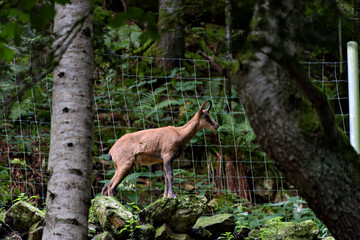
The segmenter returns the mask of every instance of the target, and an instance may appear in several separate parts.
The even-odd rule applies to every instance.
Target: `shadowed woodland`
[[[327,177],[308,185],[308,178],[312,173],[306,174],[306,162],[298,152],[310,153],[314,150],[306,150],[307,143],[314,146],[320,155],[336,148],[331,146],[344,146],[334,156],[349,148],[347,137],[349,130],[347,86],[346,42],[358,39],[358,1],[301,1],[304,7],[286,12],[292,3],[281,6],[273,1],[164,1],[105,1],[91,1],[91,9],[77,22],[71,31],[93,38],[93,56],[91,110],[93,125],[91,151],[91,199],[100,195],[102,187],[109,182],[115,171],[107,153],[116,140],[125,134],[147,129],[168,126],[181,126],[188,122],[206,99],[214,102],[210,114],[220,126],[216,134],[206,130],[200,131],[189,143],[183,154],[174,163],[174,192],[180,197],[193,194],[205,196],[210,201],[204,215],[223,213],[237,214],[237,222],[255,228],[265,223],[267,218],[283,217],[285,221],[297,221],[315,219],[325,237],[332,233],[337,239],[352,239],[345,234],[343,238],[329,216],[320,211],[325,202],[317,202],[314,193],[327,191],[315,184],[326,183]],[[2,214],[17,201],[25,200],[45,210],[49,179],[54,175],[49,159],[52,121],[54,110],[53,94],[56,89],[56,79],[68,78],[68,72],[59,69],[75,37],[68,33],[58,47],[56,36],[51,36],[56,22],[54,4],[68,4],[68,1],[40,1],[20,2],[2,1],[0,8],[2,27],[0,35],[0,91],[1,95],[0,112],[0,202]],[[162,197],[165,182],[162,163],[149,167],[136,167],[118,187],[116,198],[123,203],[134,203],[143,208]],[[327,128],[324,114],[319,117],[317,109],[322,103],[312,95],[317,91],[325,95],[327,104],[323,109],[330,109],[334,126]],[[275,85],[267,87],[274,95],[268,96],[258,83],[256,92],[248,82],[263,78]],[[296,136],[293,131],[281,130],[298,128],[305,140],[298,143],[283,136]],[[281,123],[283,102],[289,117],[285,122],[297,121],[295,126]],[[311,93],[304,91],[308,79],[315,88]],[[300,215],[289,215],[290,209],[300,206]],[[322,177],[333,172],[323,167],[323,172],[314,174]],[[88,15],[92,16],[92,33],[87,26]],[[69,106],[62,109],[62,113],[73,112]],[[275,32],[283,43],[274,40]],[[281,83],[278,91],[274,89],[277,82]],[[274,28],[273,32],[266,30],[270,25]],[[270,103],[268,97],[281,105]],[[309,160],[314,170],[316,162]],[[292,159],[296,162],[287,163],[285,159]],[[351,162],[356,165],[359,159],[355,158]],[[281,30],[282,23],[289,28]],[[328,161],[329,166],[337,160]],[[297,81],[296,75],[304,78]],[[335,133],[326,130],[335,128]],[[279,19],[287,14],[289,18]],[[283,92],[283,96],[274,96]]]

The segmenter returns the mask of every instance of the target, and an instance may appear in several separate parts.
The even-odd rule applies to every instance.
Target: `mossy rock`
[[[154,239],[155,234],[155,230],[153,226],[149,224],[144,224],[146,225],[140,225],[138,229],[135,231],[136,239],[146,240],[150,240]]]
[[[171,229],[168,225],[164,223],[164,224],[157,228],[155,234],[155,239],[158,240],[165,240],[170,238],[170,237],[173,233]]]
[[[267,224],[259,230],[252,230],[249,234],[249,238],[260,238],[264,240],[309,240],[316,239],[318,234],[319,234],[320,230],[316,223],[311,220],[309,220],[302,222],[298,223],[290,222],[271,222]]]
[[[182,197],[174,198],[163,198],[151,204],[147,207],[142,210],[139,214],[141,221],[151,224],[155,226],[159,226],[164,223],[168,224],[172,230],[176,233],[184,233],[189,231],[195,223],[197,219],[201,216],[206,208],[207,199],[203,196],[190,195]]]
[[[198,229],[203,228],[208,231],[212,234],[216,236],[220,235],[222,233],[229,232],[233,232],[235,228],[235,219],[233,215],[231,214],[219,214],[212,216],[199,218],[193,228],[194,230]]]
[[[40,211],[40,210],[28,203],[23,201],[20,201],[16,203],[6,212],[5,219],[5,223],[9,225],[12,229],[21,233],[26,232],[28,232],[31,226],[38,222],[43,221],[44,217],[44,213]]]
[[[118,201],[115,198],[106,196],[101,196],[95,198],[92,202],[92,206],[94,214],[95,220],[99,222],[104,231],[108,231],[111,235],[116,236],[117,239],[121,239],[123,236],[125,239],[128,234],[129,233],[123,232],[121,234],[121,230],[127,225],[128,225],[127,221],[131,222],[135,222],[135,218],[133,214],[129,211]]]
[[[211,239],[215,238],[211,232],[207,230],[202,227],[201,227],[194,229],[194,228],[190,231],[189,235],[194,238],[197,239]]]
[[[106,231],[102,233],[97,235],[93,238],[91,239],[94,240],[114,240],[114,239],[109,232]]]
[[[190,236],[184,233],[178,234],[180,233],[174,233],[167,239],[174,240],[192,240]]]

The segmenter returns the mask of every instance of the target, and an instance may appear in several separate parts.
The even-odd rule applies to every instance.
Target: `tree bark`
[[[353,35],[354,40],[358,42],[359,44],[360,39],[360,35],[359,37],[360,31],[360,0],[354,0],[354,24],[354,37]]]
[[[243,68],[233,79],[249,120],[263,149],[275,164],[296,187],[302,196],[317,215],[326,225],[336,239],[360,239],[360,229],[357,225],[360,221],[360,210],[358,206],[360,201],[360,162],[357,154],[350,144],[347,137],[337,129],[332,112],[327,102],[324,94],[316,89],[296,61],[297,53],[297,46],[296,42],[302,29],[304,1],[294,0],[285,1],[269,0],[259,0],[256,5],[251,25],[252,31],[248,38],[248,57],[243,63]]]
[[[165,58],[183,58],[185,51],[185,44],[183,24],[182,4],[182,0],[159,0],[159,10],[158,27],[160,36],[159,45],[163,52]],[[179,63],[175,59],[165,61],[165,66],[168,70],[174,67]]]
[[[226,52],[226,57],[229,62],[232,58],[231,48],[232,40],[232,14],[231,16],[232,6],[230,0],[225,0],[225,34]]]
[[[93,45],[91,8],[89,0],[73,0],[65,5],[55,4],[56,13],[54,27],[55,39],[54,46],[63,44],[63,37],[72,29],[72,34],[76,34],[53,73],[53,85],[51,127],[51,138],[48,169],[50,174],[46,202],[46,214],[45,218],[46,224],[42,239],[87,239],[88,212],[90,205],[92,160],[93,126]]]

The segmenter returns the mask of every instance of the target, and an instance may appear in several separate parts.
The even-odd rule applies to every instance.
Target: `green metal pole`
[[[359,115],[360,117],[359,110],[359,87],[358,54],[358,46],[357,42],[351,41],[347,43],[347,52],[348,74],[348,81],[349,103],[349,108],[350,130],[350,140],[352,145],[359,154],[360,152],[360,124]]]

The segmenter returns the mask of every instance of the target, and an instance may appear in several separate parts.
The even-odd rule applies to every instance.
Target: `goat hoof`
[[[169,194],[168,193],[168,197],[172,198],[176,198],[177,196],[173,193]]]

